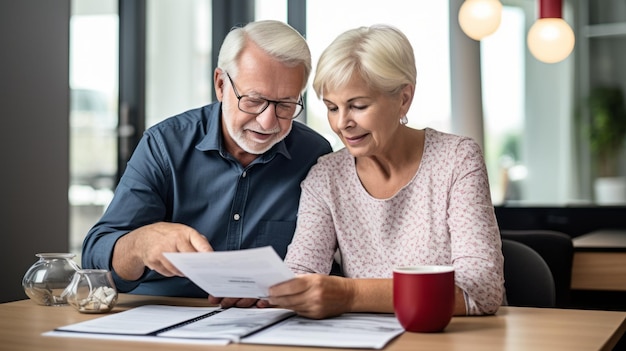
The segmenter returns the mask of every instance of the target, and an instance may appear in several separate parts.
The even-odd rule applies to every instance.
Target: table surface
[[[589,250],[598,251],[626,251],[626,230],[606,229],[591,232],[577,237],[573,239],[573,245],[576,251],[585,251]]]
[[[626,312],[512,307],[502,307],[495,316],[454,317],[444,332],[428,334],[404,333],[387,345],[385,350],[394,351],[437,350],[535,350],[611,350],[626,329]],[[177,344],[130,341],[88,339],[42,336],[44,332],[50,331],[58,327],[98,317],[103,315],[85,314],[79,313],[69,306],[54,307],[37,305],[31,299],[0,304],[0,350],[22,351],[61,350],[67,351],[78,350],[100,351],[119,350],[147,351],[172,350],[242,350],[252,351],[291,350],[312,351],[316,348],[305,347],[271,346],[232,344],[226,346]],[[112,313],[147,304],[159,304],[193,306],[208,306],[206,299],[175,298],[121,294],[117,305]]]

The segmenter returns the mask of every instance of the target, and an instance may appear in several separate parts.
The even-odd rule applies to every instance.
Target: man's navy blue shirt
[[[288,136],[245,168],[224,149],[221,130],[221,103],[214,103],[168,119],[146,130],[131,158],[117,188],[113,199],[102,217],[89,232],[83,244],[82,268],[103,268],[113,271],[112,262],[113,247],[120,237],[142,226],[162,221],[186,224],[206,236],[215,251],[236,250],[271,245],[283,259],[294,232],[300,195],[300,184],[318,157],[332,151],[327,140],[302,123],[295,121]],[[166,278],[153,271],[147,270],[138,281],[125,281],[112,272],[118,291],[152,295],[204,297],[208,295],[187,279],[178,277]]]

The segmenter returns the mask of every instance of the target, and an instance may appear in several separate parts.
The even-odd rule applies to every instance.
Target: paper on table
[[[261,298],[266,297],[270,286],[292,279],[296,277],[269,245],[265,247],[233,251],[181,253],[164,253],[165,257],[184,274],[197,285],[211,295],[217,297],[252,298]]]
[[[135,341],[165,343],[183,344],[202,345],[227,345],[231,343],[231,340],[227,339],[199,339],[197,338],[193,339],[189,338],[185,339],[181,338],[157,337],[151,335],[147,336],[143,335],[129,335],[109,334],[91,333],[69,332],[53,330],[42,334],[43,336],[56,337],[64,337],[88,339],[116,340],[119,341]]]
[[[273,308],[231,308],[207,318],[159,333],[158,336],[162,337],[191,338],[208,338],[206,337],[227,339],[235,342],[239,342],[241,338],[251,334],[255,332],[287,318],[295,314],[292,310]]]
[[[89,333],[114,334],[135,335],[147,335],[188,320],[200,317],[209,313],[219,310],[219,307],[187,307],[157,305],[153,306],[142,306],[126,311],[82,322],[61,327],[56,331],[63,331]]]
[[[163,337],[155,337],[156,333],[162,330],[166,330],[174,325],[201,318],[222,311],[217,307],[195,307],[152,305],[145,305],[121,312],[61,327],[43,334],[45,336],[119,340],[132,341],[140,341],[211,345],[227,345],[232,340],[219,336],[213,337],[209,335],[202,339],[186,339]]]
[[[232,308],[224,310],[218,308],[147,305],[125,311],[62,327],[43,334],[49,336],[137,341],[216,345],[225,345],[232,342],[256,344],[352,348],[369,348],[380,349],[404,331],[393,314],[347,313],[337,317],[321,320],[309,319],[295,315],[293,311],[274,308],[250,309]]]
[[[393,314],[353,313],[346,313],[337,317],[320,320],[313,320],[298,316],[290,318],[274,326],[242,339],[241,343],[279,345],[354,348],[369,348],[382,349],[391,340],[405,331]]]

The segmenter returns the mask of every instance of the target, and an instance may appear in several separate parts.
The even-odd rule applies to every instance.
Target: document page
[[[298,316],[291,310],[275,308],[232,308],[224,310],[217,307],[196,307],[147,305],[86,321],[61,327],[43,334],[47,336],[173,343],[216,345],[225,345],[232,343],[266,344],[271,345],[380,349],[404,331],[393,314],[348,313],[334,318],[315,320]]]
[[[274,308],[265,308],[261,309],[253,308],[230,308],[210,317],[176,328],[158,334],[158,336],[182,338],[219,338],[228,339],[234,342],[238,342],[243,337],[263,328],[267,327],[295,314],[290,310]]]
[[[88,333],[108,334],[131,335],[147,335],[181,323],[187,321],[209,314],[220,309],[219,307],[189,307],[157,305],[148,305],[137,307],[132,309],[82,322],[61,327],[56,329],[58,331],[66,331]]]
[[[266,247],[233,251],[178,253],[164,253],[165,257],[184,274],[198,286],[215,297],[254,298],[261,298],[266,297],[270,286],[292,279],[296,277],[271,247]]]
[[[390,341],[405,331],[393,314],[348,313],[337,317],[321,320],[313,320],[298,316],[290,318],[271,327],[258,332],[241,340],[241,343],[279,345],[353,348],[365,348],[382,349]]]

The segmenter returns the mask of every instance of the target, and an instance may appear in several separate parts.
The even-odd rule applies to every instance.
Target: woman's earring
[[[408,123],[408,119],[406,115],[402,116],[400,120],[400,124],[405,125]]]

